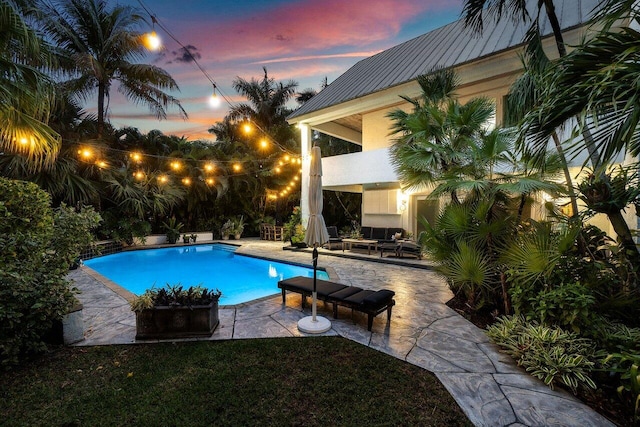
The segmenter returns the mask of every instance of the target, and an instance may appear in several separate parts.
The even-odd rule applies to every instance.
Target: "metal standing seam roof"
[[[474,34],[472,30],[464,27],[464,18],[390,48],[368,58],[361,60],[298,109],[287,117],[291,119],[411,81],[421,74],[437,68],[449,68],[471,62],[521,45],[528,25],[523,25],[508,18],[495,22],[485,17],[483,34]],[[600,4],[600,0],[555,0],[554,4],[562,29],[567,30],[584,24]],[[541,12],[541,32],[545,37],[552,34],[551,27],[544,12]],[[531,16],[535,16],[537,0],[528,0]]]

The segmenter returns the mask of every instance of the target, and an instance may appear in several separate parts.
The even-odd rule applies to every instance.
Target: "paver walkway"
[[[372,332],[367,332],[365,316],[346,310],[340,312],[338,321],[331,318],[331,307],[319,303],[319,314],[332,319],[332,329],[324,335],[339,335],[388,354],[433,372],[445,386],[472,422],[479,426],[613,426],[608,420],[564,391],[553,391],[515,365],[511,358],[500,353],[482,331],[444,304],[453,296],[444,281],[431,271],[398,265],[385,264],[328,255],[324,250],[319,259],[319,266],[329,267],[332,280],[369,289],[391,289],[397,294],[391,322],[387,325],[385,313],[375,318]],[[79,345],[125,344],[135,342],[135,319],[126,299],[96,279],[89,269],[82,268],[69,273],[81,293],[79,297],[84,306],[85,340]],[[252,303],[220,309],[220,323],[211,340],[306,336],[297,329],[297,320],[309,314],[308,309],[303,313],[299,294],[289,294],[284,305],[279,294]],[[241,240],[242,245],[236,253],[307,264],[311,263],[310,253],[283,250],[282,242]]]

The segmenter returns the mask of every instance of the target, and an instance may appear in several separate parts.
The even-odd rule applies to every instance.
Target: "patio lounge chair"
[[[327,226],[327,230],[329,235],[329,240],[326,244],[329,250],[333,250],[332,249],[333,244],[338,244],[341,248],[342,244],[342,238],[340,238],[338,234],[337,227],[335,226]]]
[[[413,242],[404,241],[400,243],[397,249],[397,257],[403,258],[405,254],[413,255],[419,259],[422,259],[422,250],[421,246]]]
[[[386,321],[390,321],[392,308],[395,303],[393,297],[395,293],[389,290],[382,290],[374,291],[323,280],[317,280],[316,284],[317,298],[333,305],[333,316],[336,320],[338,316],[338,306],[343,306],[368,314],[368,331],[371,331],[374,317],[386,310],[388,315]],[[278,287],[282,289],[283,304],[286,302],[286,291],[294,292],[302,294],[302,306],[304,309],[306,297],[312,295],[313,287],[313,278],[301,276],[291,278],[279,281]]]

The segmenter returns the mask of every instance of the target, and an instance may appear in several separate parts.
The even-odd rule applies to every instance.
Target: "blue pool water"
[[[83,261],[85,265],[138,296],[151,287],[164,287],[167,283],[174,285],[179,283],[184,287],[200,285],[210,289],[219,289],[222,293],[220,305],[234,305],[280,292],[277,281],[296,276],[304,276],[313,277],[313,270],[309,268],[235,254],[229,249],[229,245],[210,244],[204,245],[130,251],[105,256]],[[318,278],[327,280],[328,274],[323,271],[318,271]]]

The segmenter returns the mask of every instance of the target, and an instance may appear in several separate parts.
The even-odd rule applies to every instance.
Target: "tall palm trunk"
[[[98,140],[101,140],[103,135],[104,129],[104,108],[106,93],[106,86],[104,82],[99,82],[98,87],[98,105],[97,120],[97,124]]]
[[[557,132],[553,132],[552,137],[557,151],[562,163],[563,171],[567,185],[571,202],[572,209],[572,213],[571,217],[577,217],[578,213],[577,197],[574,189],[572,180],[567,161],[559,138]]]

